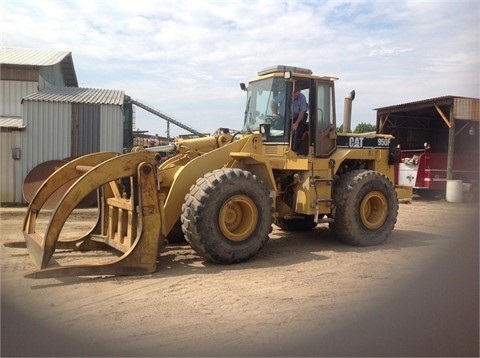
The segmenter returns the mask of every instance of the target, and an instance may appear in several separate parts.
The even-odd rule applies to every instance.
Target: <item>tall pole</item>
[[[447,180],[452,180],[453,178],[453,167],[454,159],[455,137],[455,121],[453,113],[453,109],[454,105],[453,102],[450,108],[449,119],[450,125],[448,135],[448,142],[447,165]]]

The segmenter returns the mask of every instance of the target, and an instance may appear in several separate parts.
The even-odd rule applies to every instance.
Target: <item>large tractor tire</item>
[[[394,187],[390,180],[381,173],[370,170],[357,170],[343,174],[335,184],[334,191],[335,210],[333,223],[331,227],[336,237],[348,244],[358,246],[369,246],[381,244],[388,238],[396,223],[398,211],[398,201]]]
[[[234,168],[216,170],[197,180],[186,196],[181,215],[182,227],[186,240],[197,253],[213,262],[223,264],[232,264],[247,260],[256,254],[267,242],[272,229],[273,215],[272,199],[266,186],[254,175],[249,172]]]
[[[280,227],[283,230],[291,232],[302,232],[309,231],[316,227],[317,223],[314,222],[314,215],[306,215],[302,217],[289,219],[281,218],[276,221],[276,225]]]

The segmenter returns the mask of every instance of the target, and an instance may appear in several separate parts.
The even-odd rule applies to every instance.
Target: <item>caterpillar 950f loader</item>
[[[354,92],[345,97],[344,133],[336,133],[334,82],[336,78],[314,75],[307,69],[285,66],[275,66],[261,71],[247,85],[240,85],[247,95],[243,131],[221,129],[210,136],[176,141],[168,146],[135,149],[126,154],[100,152],[84,156],[67,163],[52,174],[38,190],[30,204],[24,222],[23,233],[30,254],[38,270],[26,277],[47,277],[73,275],[122,275],[148,273],[156,270],[158,253],[168,245],[168,237],[181,226],[184,238],[198,254],[215,263],[228,264],[237,263],[251,258],[267,243],[273,222],[282,229],[292,231],[313,229],[318,223],[328,221],[336,237],[349,244],[365,246],[383,243],[393,230],[397,217],[399,199],[411,199],[411,188],[393,186],[395,154],[390,135],[360,134],[349,133],[351,108]],[[98,221],[88,234],[75,240],[62,240],[61,232],[66,220],[83,198],[94,190],[98,193]],[[48,267],[49,262],[57,249],[65,248],[85,250],[99,249],[99,245],[119,253],[110,263]],[[37,216],[46,200],[61,186],[70,181],[75,181],[59,202],[43,236],[35,231]],[[292,130],[292,97],[297,88],[305,96],[308,107],[302,129]],[[177,154],[165,160],[161,153],[172,150]]]

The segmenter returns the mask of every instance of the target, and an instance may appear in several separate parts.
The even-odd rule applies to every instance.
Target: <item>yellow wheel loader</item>
[[[181,232],[183,237],[198,254],[215,263],[230,264],[248,260],[264,247],[274,224],[287,231],[311,231],[318,223],[328,222],[336,237],[349,244],[364,246],[382,244],[394,229],[400,199],[411,200],[411,187],[394,187],[394,166],[397,156],[391,135],[350,134],[351,103],[354,97],[354,90],[345,97],[344,133],[336,133],[334,77],[314,75],[309,69],[278,65],[263,70],[247,84],[239,84],[246,94],[243,129],[239,131],[223,128],[208,137],[178,140],[167,146],[134,149],[128,154],[94,153],[70,161],[51,175],[38,190],[30,204],[24,221],[23,232],[29,252],[38,270],[26,277],[49,277],[73,275],[128,275],[154,272],[157,267],[158,254],[168,246],[169,239]],[[98,221],[87,234],[76,239],[62,239],[62,228],[75,207],[93,191],[97,191]],[[57,249],[97,250],[103,247],[118,253],[110,263],[68,266],[53,266],[48,264]],[[37,217],[47,199],[60,187],[68,181],[75,181],[59,202],[44,233],[36,233]],[[300,126],[293,127],[294,93],[299,90],[305,98],[308,106]],[[161,153],[173,151],[177,154],[166,159]]]

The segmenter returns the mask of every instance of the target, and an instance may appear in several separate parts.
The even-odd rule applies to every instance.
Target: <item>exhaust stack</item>
[[[350,93],[345,96],[344,103],[344,108],[343,129],[343,133],[351,133],[351,125],[352,105],[352,101],[354,100],[355,96],[355,90],[352,90]]]

